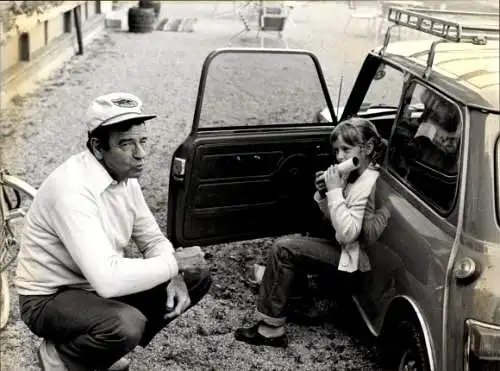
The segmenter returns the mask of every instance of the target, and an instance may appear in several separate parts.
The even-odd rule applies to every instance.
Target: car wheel
[[[399,362],[398,371],[430,371],[429,362],[427,356],[426,348],[423,336],[419,328],[413,323],[408,321],[404,321],[399,324],[397,334],[399,347],[397,354],[399,358]]]

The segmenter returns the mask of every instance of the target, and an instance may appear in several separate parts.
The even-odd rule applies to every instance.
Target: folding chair
[[[368,21],[368,26],[372,26],[371,28],[375,33],[376,40],[378,38],[378,34],[380,30],[377,27],[377,23],[380,17],[382,17],[382,9],[380,5],[380,1],[358,1],[350,0],[346,3],[348,3],[349,12],[349,16],[344,29],[344,35],[347,31],[352,19],[360,19]]]
[[[229,44],[231,44],[233,40],[241,35],[252,31],[256,31],[256,37],[259,38],[261,47],[263,48],[265,36],[262,34],[265,32],[276,32],[283,41],[286,48],[288,48],[288,44],[286,39],[283,34],[284,29],[288,15],[288,7],[282,6],[275,6],[263,5],[263,3],[259,1],[259,5],[255,6],[248,11],[238,11],[238,15],[244,27],[241,31],[236,34],[229,40]],[[255,17],[255,20],[250,19]]]
[[[278,36],[282,39],[284,44],[286,48],[288,48],[288,44],[286,39],[284,35],[284,31],[290,12],[291,8],[287,6],[283,5],[275,6],[269,6],[265,5],[267,6],[263,6],[261,15],[260,19],[260,23],[261,31],[273,32],[277,32]]]
[[[218,11],[219,9],[219,5],[222,3],[219,1],[215,1],[212,10],[211,15],[216,18],[228,16],[229,15],[233,15],[237,17],[239,9],[244,8],[249,5],[251,1],[240,2],[236,1],[232,1],[232,11],[227,11],[219,13]]]
[[[231,44],[233,40],[243,34],[247,35],[247,33],[252,31],[256,31],[257,33],[256,37],[258,37],[260,32],[260,24],[253,22],[251,22],[248,16],[249,15],[244,12],[238,9],[237,14],[238,17],[242,23],[244,28],[239,32],[230,38],[232,39],[229,40],[229,44]]]

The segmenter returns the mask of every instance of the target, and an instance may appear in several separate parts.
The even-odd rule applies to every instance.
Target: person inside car
[[[422,95],[422,102],[425,107],[424,113],[419,121],[419,125],[411,143],[415,148],[418,159],[435,168],[440,169],[446,169],[450,172],[453,172],[456,165],[456,159],[459,137],[458,123],[460,122],[458,115],[458,110],[445,100],[426,89]]]
[[[52,172],[40,187],[28,213],[18,260],[15,283],[19,296],[21,318],[33,333],[43,338],[38,352],[42,370],[123,370],[128,368],[129,360],[123,357],[138,345],[145,347],[162,328],[175,318],[202,299],[210,287],[211,279],[200,248],[196,247],[175,250],[169,240],[164,236],[146,202],[137,179],[145,168],[147,135],[145,122],[157,116],[142,113],[142,100],[131,94],[118,92],[97,97],[92,102],[88,111],[88,138],[86,150],[69,158]],[[124,255],[130,241],[134,242],[144,258],[129,258]]]
[[[399,149],[391,155],[398,159],[392,161],[397,164],[397,171],[406,178],[410,175],[416,184],[426,183],[427,179],[419,181],[420,173],[412,174],[415,169],[412,163],[416,162],[437,170],[450,174],[456,173],[458,149],[460,134],[458,125],[460,121],[459,112],[453,105],[426,88],[421,95],[421,102],[424,107],[421,115],[416,119],[411,117],[412,109],[407,109],[392,138],[392,147]],[[425,184],[421,186],[427,188]]]
[[[330,139],[336,161],[340,163],[353,158],[359,159],[359,167],[349,173],[341,173],[336,165],[316,174],[316,192],[314,196],[319,208],[330,221],[335,232],[330,239],[296,235],[282,237],[276,240],[269,252],[268,261],[261,284],[257,304],[257,321],[252,327],[236,329],[234,336],[237,340],[256,345],[264,345],[276,347],[287,347],[288,341],[284,326],[286,321],[285,310],[293,283],[298,271],[326,269],[350,273],[371,271],[370,262],[365,250],[366,244],[377,239],[386,226],[390,215],[388,208],[375,209],[374,192],[379,175],[378,162],[385,147],[384,143],[375,126],[368,120],[361,118],[351,118],[338,124],[331,133]]]

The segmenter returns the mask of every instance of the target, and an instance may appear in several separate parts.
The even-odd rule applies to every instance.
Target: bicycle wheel
[[[7,325],[10,313],[9,273],[11,275],[11,267],[17,256],[19,249],[18,243],[24,223],[24,218],[37,191],[28,184],[17,178],[9,175],[6,171],[0,169],[0,331]]]
[[[0,272],[0,330],[4,329],[8,322],[10,314],[10,296],[9,289],[7,271]]]
[[[24,222],[24,218],[31,204],[32,197],[21,193],[17,188],[6,186],[5,183],[0,191],[2,205],[0,215],[1,219],[0,232],[0,238],[1,242],[0,249],[0,272],[5,271],[16,259],[19,247],[19,242]]]

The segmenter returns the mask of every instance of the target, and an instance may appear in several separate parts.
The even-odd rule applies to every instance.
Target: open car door
[[[225,48],[212,52],[204,61],[191,133],[174,153],[170,173],[168,208],[168,238],[177,246],[204,245],[306,231],[322,219],[313,199],[315,171],[328,167],[333,158],[328,138],[336,119],[322,71],[316,56],[307,51],[274,49]],[[319,123],[317,113],[327,106],[333,118],[331,123]]]

